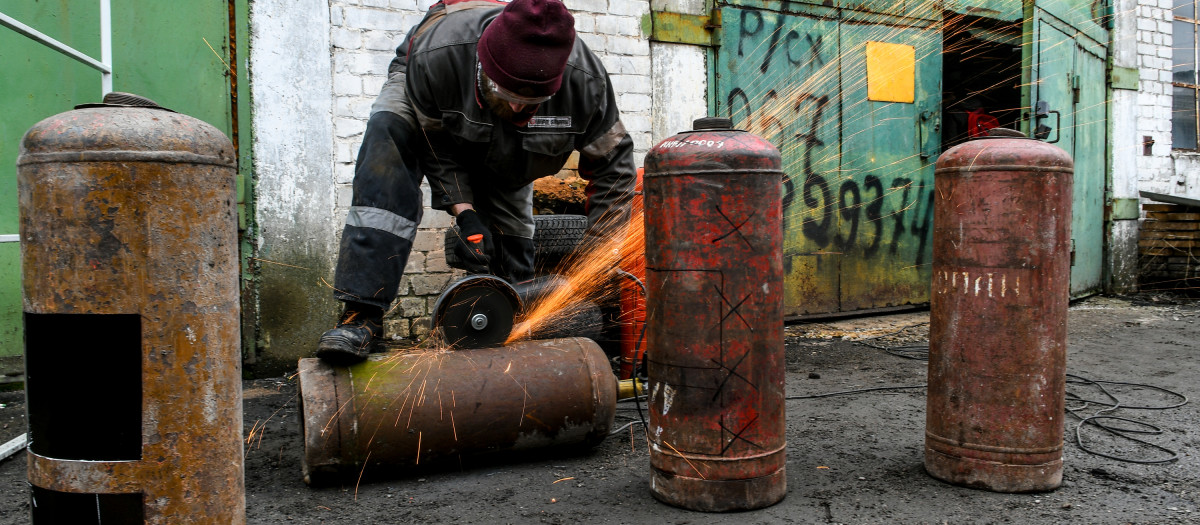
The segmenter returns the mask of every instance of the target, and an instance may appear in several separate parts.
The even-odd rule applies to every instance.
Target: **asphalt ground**
[[[922,360],[928,332],[928,311],[789,325],[786,330],[787,444],[787,495],[782,502],[761,510],[718,514],[694,512],[661,504],[650,495],[648,449],[632,403],[618,405],[616,433],[590,451],[547,451],[515,456],[501,453],[470,459],[450,469],[398,470],[386,478],[315,489],[303,484],[300,471],[301,444],[295,375],[244,382],[244,429],[258,432],[245,446],[247,521],[252,524],[315,523],[737,523],[1033,523],[1200,523],[1200,411],[1193,400],[1178,406],[1184,396],[1194,400],[1200,380],[1200,303],[1180,296],[1145,294],[1125,297],[1095,297],[1074,303],[1068,313],[1068,406],[1080,415],[1065,414],[1064,482],[1056,491],[1030,494],[1003,494],[948,484],[928,476],[923,467],[926,362]],[[29,500],[23,451],[0,462],[0,524],[29,524]],[[0,437],[4,442],[24,432],[24,396],[19,392],[0,392]],[[1105,412],[1159,428],[1159,433],[1115,435],[1092,425],[1079,426],[1080,418]],[[1158,409],[1112,409],[1096,400],[1108,399],[1101,386],[1127,407],[1174,407]]]

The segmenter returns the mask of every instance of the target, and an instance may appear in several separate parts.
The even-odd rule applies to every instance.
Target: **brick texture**
[[[1171,151],[1171,129],[1172,99],[1170,47],[1172,42],[1171,25],[1172,16],[1170,3],[1165,4],[1159,0],[1139,0],[1137,12],[1137,34],[1139,81],[1137,135],[1153,137],[1156,142],[1151,156],[1138,155],[1138,185],[1141,190],[1158,191],[1165,189],[1173,175],[1174,169]],[[1166,59],[1162,54],[1164,50],[1168,54]]]

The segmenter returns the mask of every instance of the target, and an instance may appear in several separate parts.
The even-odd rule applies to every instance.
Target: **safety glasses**
[[[529,105],[538,105],[545,102],[551,98],[551,96],[535,97],[526,97],[505,89],[494,82],[483,72],[481,66],[477,61],[477,75],[482,89],[486,92],[490,92],[500,99],[514,104]]]

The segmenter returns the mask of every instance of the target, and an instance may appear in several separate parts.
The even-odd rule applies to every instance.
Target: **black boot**
[[[316,354],[318,358],[335,365],[348,366],[365,360],[370,353],[377,352],[382,335],[382,309],[373,306],[353,303],[347,303],[343,314],[336,327],[324,333],[320,338]]]

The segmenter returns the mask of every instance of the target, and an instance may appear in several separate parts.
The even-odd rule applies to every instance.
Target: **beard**
[[[495,115],[501,119],[519,127],[525,126],[534,116],[539,106],[537,105],[527,105],[520,111],[513,111],[508,102],[498,97],[490,91],[484,90],[482,97],[487,108]]]

